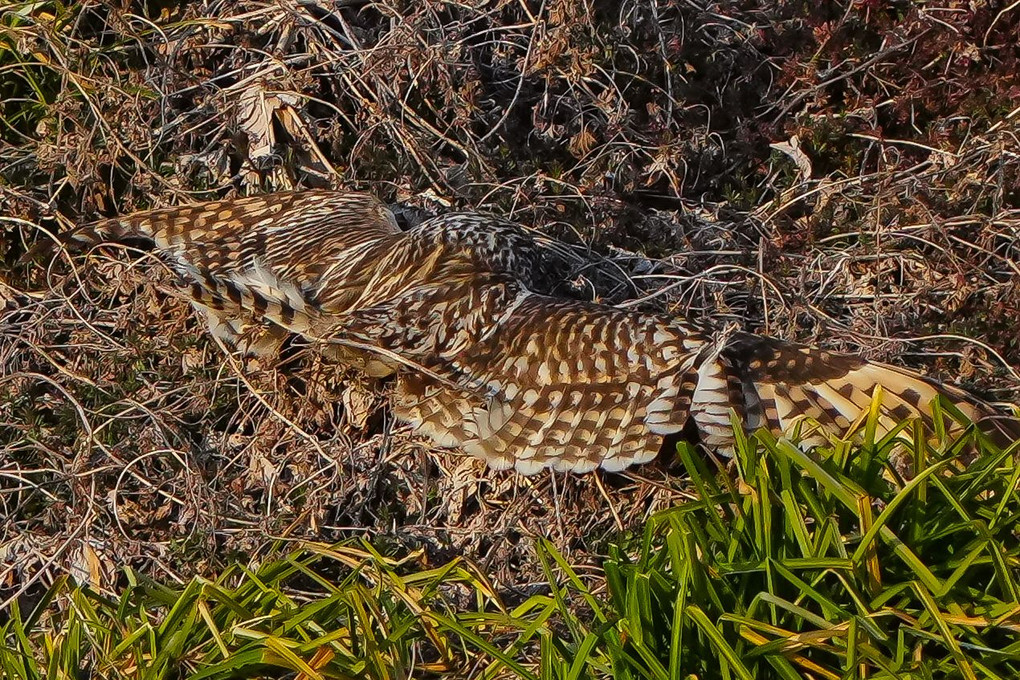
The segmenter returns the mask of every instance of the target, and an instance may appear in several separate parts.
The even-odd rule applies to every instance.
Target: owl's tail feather
[[[875,404],[878,409],[878,434],[886,434],[907,418],[918,418],[929,433],[936,430],[936,401],[956,409],[996,444],[1006,445],[1020,438],[1020,420],[958,388],[938,383],[906,369],[866,361],[860,358],[741,333],[723,350],[718,361],[724,373],[739,382],[739,405],[744,412],[748,428],[766,427],[776,433],[785,433],[799,420],[808,418],[818,423],[822,431],[807,439],[807,443],[822,443],[825,433],[843,437],[853,425],[862,423]],[[732,442],[725,442],[718,414],[691,408],[695,421],[721,451],[725,452]],[[942,421],[949,433],[958,435],[964,428],[950,416]],[[711,439],[715,431],[720,432],[715,443]]]
[[[338,238],[341,244],[400,233],[392,213],[371,194],[325,190],[305,190],[210,201],[140,212],[80,226],[57,238],[66,246],[92,245],[106,241],[120,241],[134,238],[147,240],[166,253],[202,260],[208,249],[219,249],[236,257],[242,243],[255,250],[255,256],[265,255],[270,234],[275,235],[277,250],[295,240],[336,246]]]
[[[68,232],[59,233],[55,236],[48,233],[49,238],[40,239],[21,256],[20,264],[28,264],[41,257],[51,257],[62,247],[72,251],[77,251],[86,247],[110,241],[125,240],[134,234],[122,224],[122,219],[112,219],[76,227]],[[142,233],[141,238],[151,242],[149,237]]]
[[[304,195],[293,192],[284,192],[274,195],[264,195],[235,199],[208,201],[192,204],[144,211],[124,216],[106,219],[80,226],[60,236],[60,240],[67,246],[87,246],[109,241],[121,241],[135,238],[148,241],[161,250],[175,251],[195,243],[216,239],[218,234],[232,232],[239,220],[251,220],[262,217],[279,219],[298,206],[291,205],[315,200],[314,192],[308,192]]]
[[[201,212],[198,206],[171,208],[148,211],[126,216],[106,219],[76,227],[57,236],[57,243],[72,250],[77,250],[107,242],[129,241],[135,239],[154,245],[161,249],[171,248],[188,242],[189,227],[200,218]],[[38,244],[40,249],[47,248],[47,244]]]
[[[161,230],[159,226],[160,220],[152,218],[158,216],[149,216],[145,219],[113,218],[79,226],[60,236],[61,242],[70,247],[76,246],[80,247],[93,245],[109,241],[119,241],[131,238],[141,238],[153,242],[153,235]]]

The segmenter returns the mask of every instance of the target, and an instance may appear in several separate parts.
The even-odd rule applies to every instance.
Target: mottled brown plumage
[[[1013,433],[1017,422],[970,395],[899,368],[738,332],[711,335],[676,317],[640,313],[539,294],[548,273],[543,247],[518,225],[478,214],[452,214],[434,218],[402,233],[387,208],[366,194],[308,190],[149,212],[84,227],[72,233],[71,241],[85,242],[140,237],[151,240],[187,282],[194,304],[207,314],[212,332],[250,353],[272,353],[289,331],[332,347],[341,359],[379,377],[396,373],[393,413],[444,447],[459,447],[499,468],[515,468],[526,475],[550,466],[560,470],[620,469],[653,459],[667,436],[679,434],[691,418],[705,445],[725,454],[732,450],[731,411],[752,428],[765,427],[780,433],[805,416],[838,435],[865,414],[881,385],[881,429],[914,414],[932,425],[931,401],[940,394],[991,433]]]

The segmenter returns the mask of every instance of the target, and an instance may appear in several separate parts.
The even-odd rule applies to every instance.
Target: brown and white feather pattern
[[[959,389],[940,385],[904,369],[743,333],[707,333],[676,317],[640,313],[538,294],[550,274],[543,247],[518,225],[478,214],[447,214],[402,233],[388,210],[370,195],[308,190],[149,212],[88,226],[71,233],[68,240],[82,243],[138,237],[152,241],[187,281],[194,303],[208,314],[211,330],[247,351],[273,352],[287,332],[296,332],[335,348],[339,357],[379,377],[396,372],[393,413],[444,447],[456,447],[487,460],[493,467],[531,474],[548,467],[570,471],[617,470],[655,458],[665,437],[678,435],[692,421],[705,445],[726,455],[734,447],[731,413],[753,428],[784,432],[800,419],[811,418],[824,430],[839,435],[865,414],[881,386],[881,429],[913,415],[932,426],[931,401],[941,394],[993,435],[1017,436],[1017,421]],[[251,327],[263,328],[253,341]]]

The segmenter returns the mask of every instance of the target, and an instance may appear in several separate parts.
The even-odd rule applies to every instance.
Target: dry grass
[[[599,254],[602,263],[574,282],[606,300],[646,305],[914,365],[1002,400],[1016,400],[1020,359],[1020,51],[1015,42],[1020,11],[980,5],[843,2],[809,10],[792,1],[757,10],[749,3],[581,2],[554,0],[484,4],[232,2],[118,10],[96,2],[18,4],[0,20],[0,311],[0,602],[66,572],[108,588],[123,564],[182,580],[258,554],[274,539],[368,535],[394,551],[421,546],[438,559],[461,553],[480,563],[501,587],[523,591],[541,580],[531,537],[547,536],[580,568],[596,562],[606,536],[637,528],[650,513],[685,497],[683,474],[666,461],[623,476],[520,478],[429,447],[387,419],[384,385],[369,384],[293,347],[280,366],[224,357],[181,301],[166,292],[167,274],[140,253],[101,249],[38,268],[16,264],[28,246],[75,221],[208,197],[304,186],[356,187],[421,209],[472,208],[508,215]]]

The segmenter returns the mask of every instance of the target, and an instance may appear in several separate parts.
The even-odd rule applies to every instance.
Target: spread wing
[[[560,470],[587,471],[599,466],[615,471],[656,457],[664,436],[680,432],[697,391],[699,365],[709,346],[705,337],[672,320],[579,302],[559,300],[531,293],[512,279],[483,275],[416,290],[399,301],[348,315],[335,330],[336,337],[376,346],[403,359],[406,373],[398,382],[394,414],[419,428],[441,445],[459,447],[499,468],[515,468],[526,475],[550,466]]]
[[[457,446],[488,461],[492,466],[532,474],[546,467],[579,472],[596,468],[616,470],[654,458],[667,435],[678,434],[690,417],[707,446],[727,455],[735,444],[730,414],[746,422],[750,430],[765,426],[779,435],[804,416],[816,421],[822,430],[839,436],[867,413],[881,386],[880,435],[911,415],[933,427],[932,401],[941,396],[988,433],[1017,436],[1017,422],[961,390],[937,384],[915,373],[849,356],[742,333],[713,337],[670,317],[627,312],[606,306],[535,295],[511,279],[482,275],[417,290],[394,303],[356,312],[336,327],[336,336],[375,346],[400,358],[405,371],[396,388],[394,412],[443,446]]]

